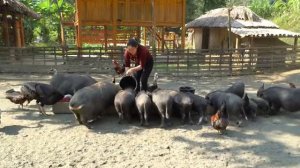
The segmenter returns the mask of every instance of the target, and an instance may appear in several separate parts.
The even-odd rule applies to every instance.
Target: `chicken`
[[[24,103],[27,99],[21,92],[17,91],[13,90],[15,89],[9,89],[11,90],[7,90],[6,93],[6,98],[10,100],[13,103],[21,105],[21,106],[23,110],[23,105]],[[29,101],[28,102],[29,104]]]
[[[115,70],[118,75],[119,73],[119,75],[124,73],[125,71],[125,66],[123,66],[121,67],[119,63],[115,60],[111,61],[113,62],[114,71]]]
[[[158,88],[157,82],[158,78],[158,73],[155,73],[154,76],[153,84],[149,86],[148,85],[148,90],[149,92],[153,92],[154,90]]]
[[[211,116],[211,123],[214,129],[218,130],[219,133],[222,134],[224,133],[226,129],[229,124],[229,119],[228,114],[226,110],[226,106],[225,102],[223,102],[220,108],[217,112],[217,113]]]

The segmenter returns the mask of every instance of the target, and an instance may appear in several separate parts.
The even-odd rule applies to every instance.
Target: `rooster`
[[[155,73],[154,76],[153,84],[147,87],[149,88],[147,89],[149,92],[153,92],[154,90],[158,88],[157,82],[158,78],[158,73]]]
[[[21,87],[21,92],[15,91],[13,89],[6,91],[6,97],[14,103],[23,105],[24,101],[28,101],[28,105],[31,100],[36,100],[40,113],[47,115],[43,107],[45,105],[52,105],[61,100],[64,96],[61,94],[49,84],[45,84],[36,82],[26,82],[28,83],[24,83]]]
[[[28,105],[30,101],[19,91],[15,91],[14,89],[9,89],[11,90],[7,90],[6,93],[6,98],[10,100],[13,103],[21,105],[21,106],[23,110],[23,105],[26,100],[29,102],[27,103]]]
[[[226,110],[226,104],[227,103],[223,102],[220,108],[217,112],[217,113],[211,116],[211,123],[213,128],[217,130],[218,130],[219,133],[222,134],[224,133],[226,129],[229,124],[229,118],[228,114]]]
[[[112,63],[113,63],[113,67],[117,74],[119,74],[119,75],[124,73],[125,71],[125,66],[123,66],[121,67],[119,63],[115,60],[113,60]]]

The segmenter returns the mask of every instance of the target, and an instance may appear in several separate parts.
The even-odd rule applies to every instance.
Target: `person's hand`
[[[134,72],[135,71],[131,68],[127,70],[126,73],[127,76],[132,75]]]

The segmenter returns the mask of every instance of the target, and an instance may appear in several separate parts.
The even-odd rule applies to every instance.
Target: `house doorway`
[[[203,28],[203,32],[202,45],[202,49],[208,49],[209,47],[209,31],[210,33],[209,28]]]

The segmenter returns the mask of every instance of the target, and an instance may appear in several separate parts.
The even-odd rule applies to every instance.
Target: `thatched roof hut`
[[[40,14],[37,13],[32,10],[19,1],[17,0],[0,0],[0,9],[5,8],[6,8],[11,12],[22,14],[33,18],[35,19],[39,19],[41,17]]]
[[[0,46],[13,47],[21,47],[25,46],[25,36],[24,32],[23,21],[24,17],[30,17],[34,19],[39,19],[41,16],[33,11],[18,0],[0,0],[0,24],[1,22],[0,31]]]
[[[224,48],[227,46],[234,46],[234,44],[237,49],[241,42],[245,41],[250,41],[250,38],[271,38],[292,37],[296,39],[300,37],[300,33],[295,33],[287,30],[279,29],[278,25],[272,22],[262,18],[256,14],[248,8],[243,6],[238,6],[230,9],[228,8],[220,8],[209,11],[205,14],[194,20],[186,24],[186,28],[193,29],[195,34],[194,42],[198,41],[199,45],[194,48]],[[230,37],[232,37],[232,44],[228,45],[228,39],[229,35],[228,31],[229,25],[229,13],[230,15],[230,24],[231,28]],[[238,39],[240,42],[237,42]],[[201,41],[199,44],[199,40]]]
[[[249,8],[243,6],[239,6],[237,7],[233,7],[231,11],[230,10],[231,22],[231,27],[234,28],[252,27],[253,28],[257,27],[270,28],[278,28],[278,26],[270,21],[264,19],[260,17],[249,9]],[[219,8],[207,12],[207,13],[188,23],[186,25],[187,28],[210,27],[219,28],[228,27],[228,8]]]

